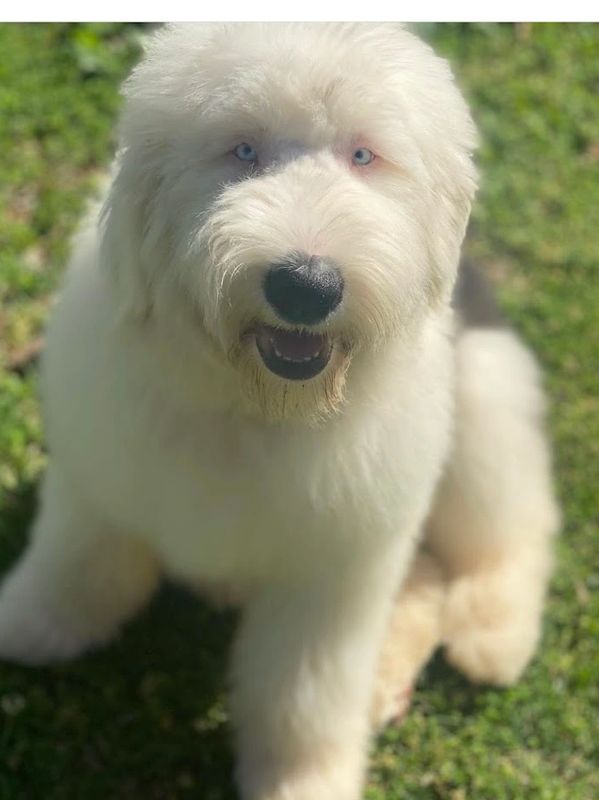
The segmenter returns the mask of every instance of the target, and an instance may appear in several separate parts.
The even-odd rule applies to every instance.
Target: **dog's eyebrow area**
[[[195,103],[203,129],[211,129],[222,137],[243,141],[244,137],[253,139],[252,144],[269,140],[281,142],[281,150],[285,158],[299,156],[299,149],[294,153],[292,148],[335,146],[368,140],[375,151],[380,152],[382,145],[372,140],[372,134],[384,141],[393,137],[405,118],[401,98],[395,95],[394,83],[387,86],[388,70],[371,64],[369,70],[361,69],[359,79],[348,80],[343,73],[352,66],[341,62],[335,66],[336,73],[333,77],[310,70],[310,60],[303,54],[294,54],[293,65],[299,69],[300,75],[292,73],[290,64],[281,63],[274,80],[267,63],[249,62],[246,69],[232,71],[224,76],[211,73],[211,65],[206,67],[204,90],[196,99]],[[379,92],[372,92],[373,79],[377,86],[385,87],[385,101],[381,102]]]

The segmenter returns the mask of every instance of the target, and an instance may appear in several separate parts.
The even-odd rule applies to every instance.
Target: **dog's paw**
[[[392,724],[397,725],[403,721],[409,710],[413,694],[413,685],[407,685],[403,687],[397,686],[380,684],[377,688],[371,710],[371,719],[372,725],[375,730],[380,730]]]
[[[462,577],[454,582],[448,594],[444,617],[444,630],[445,654],[447,661],[474,682],[508,687],[517,681],[534,653],[540,634],[539,613],[534,602],[528,605],[523,597],[519,603],[508,583],[502,587],[487,575]]]
[[[64,623],[58,622],[41,604],[36,607],[25,604],[18,604],[12,597],[0,596],[0,659],[32,666],[70,659],[82,653],[90,644],[87,638]]]
[[[473,682],[501,686],[510,686],[517,681],[528,663],[534,651],[534,646],[521,647],[520,635],[507,627],[503,630],[470,629],[455,637],[447,646],[445,652],[447,661]]]
[[[360,800],[363,764],[359,755],[350,760],[339,753],[328,759],[316,758],[307,762],[302,758],[286,769],[279,764],[263,764],[239,769],[238,780],[242,800]]]
[[[242,789],[241,796],[244,800],[359,800],[360,794],[356,786],[349,788],[341,789],[336,781],[332,783],[320,776],[309,776],[293,777],[283,780],[275,786],[248,792]]]

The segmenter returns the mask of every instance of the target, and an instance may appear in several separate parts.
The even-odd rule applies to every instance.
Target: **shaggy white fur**
[[[444,640],[450,660],[475,680],[508,683],[520,674],[536,645],[557,515],[551,492],[538,372],[530,355],[509,330],[466,328],[455,323],[450,299],[476,179],[471,159],[476,132],[446,63],[400,25],[298,24],[171,25],[155,35],[126,85],[120,149],[101,217],[94,215],[77,243],[62,297],[51,321],[43,364],[43,393],[50,458],[30,547],[7,579],[0,594],[0,656],[32,664],[70,657],[108,640],[147,601],[163,573],[192,586],[224,587],[243,598],[243,614],[232,658],[231,708],[238,749],[238,784],[245,800],[353,800],[360,796],[371,716],[379,724],[404,710],[408,687],[433,648]],[[292,324],[265,295],[266,276],[292,256],[293,274],[336,280],[341,301],[315,322]],[[418,556],[414,573],[394,599],[427,527],[429,555]],[[330,289],[302,286],[316,304]],[[312,256],[317,266],[312,274],[297,262]],[[284,377],[291,368],[304,379]]]

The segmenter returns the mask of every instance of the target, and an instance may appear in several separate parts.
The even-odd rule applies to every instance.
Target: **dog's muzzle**
[[[310,332],[307,327],[323,322],[341,303],[344,286],[340,270],[332,259],[295,252],[283,260],[271,266],[264,279],[263,289],[266,300],[282,322],[299,327],[291,330],[265,325],[257,325],[255,332],[257,349],[266,367],[275,374],[287,380],[307,380],[316,376],[328,365],[332,351],[332,344],[327,336]]]

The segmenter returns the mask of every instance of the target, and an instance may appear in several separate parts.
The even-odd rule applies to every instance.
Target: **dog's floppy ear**
[[[112,184],[103,207],[101,222],[102,236],[102,261],[116,286],[122,311],[128,315],[139,318],[151,314],[153,298],[168,262],[168,206],[160,208],[160,202],[166,203],[162,191],[168,138],[175,124],[176,112],[182,102],[181,87],[191,83],[193,92],[197,89],[191,77],[201,82],[201,70],[197,67],[202,44],[218,24],[170,24],[153,33],[144,43],[144,56],[120,89],[125,101],[119,125],[120,151],[114,164]]]
[[[110,280],[114,282],[120,310],[123,315],[139,318],[144,318],[149,312],[150,305],[148,291],[142,278],[141,253],[144,225],[144,210],[137,197],[133,197],[131,192],[127,190],[121,173],[122,167],[116,166],[117,171],[102,209],[100,222],[101,232],[101,258],[104,269],[108,271]]]
[[[435,286],[436,300],[448,301],[456,279],[461,247],[465,234],[477,185],[477,174],[470,155],[465,153],[453,153],[453,159],[447,159],[443,169],[439,171],[433,190],[434,216],[434,227],[429,238],[429,252]]]
[[[431,228],[428,238],[431,268],[438,300],[445,302],[450,298],[457,274],[460,252],[478,182],[478,176],[473,156],[478,143],[478,134],[467,105],[455,83],[449,65],[443,60],[434,55],[438,78],[428,86],[430,104],[418,121],[419,125],[418,144],[430,178]]]
[[[428,190],[430,194],[430,230],[428,234],[431,289],[431,302],[448,301],[456,277],[460,248],[466,228],[477,184],[477,173],[472,157],[478,143],[478,135],[467,104],[455,82],[451,68],[446,60],[436,55],[430,46],[403,28],[392,26],[397,50],[397,68],[395,77],[400,91],[403,95],[405,110],[404,123],[412,135],[412,139],[419,151],[421,162],[428,176]]]
[[[114,176],[101,213],[101,257],[104,268],[113,282],[122,314],[137,319],[146,318],[152,311],[152,285],[156,276],[156,271],[167,255],[162,253],[164,245],[161,239],[164,223],[160,215],[155,214],[154,209],[160,190],[161,179],[154,159],[149,158],[147,154],[122,151],[114,164]]]

